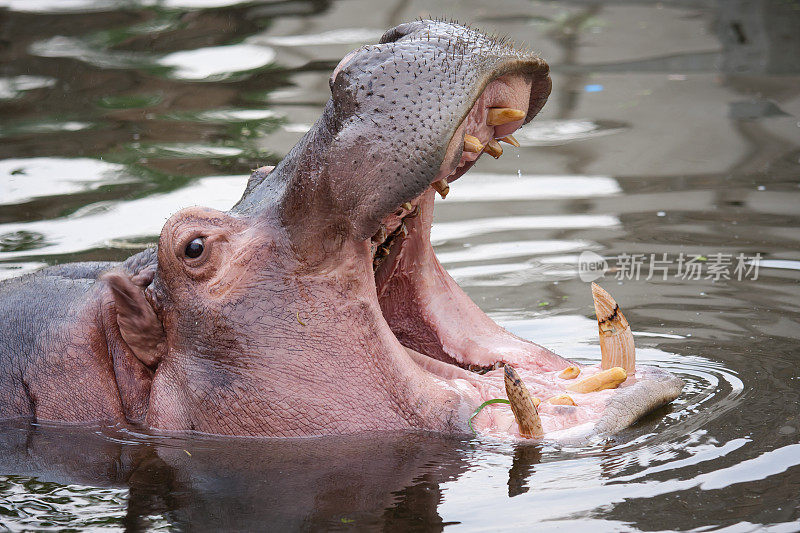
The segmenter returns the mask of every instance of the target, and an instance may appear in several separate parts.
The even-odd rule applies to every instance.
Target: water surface
[[[437,2],[165,0],[0,0],[0,278],[14,277],[50,264],[81,260],[120,260],[154,243],[167,216],[183,207],[200,204],[226,210],[240,195],[250,169],[278,162],[316,119],[328,97],[328,76],[340,57],[398,23],[431,14],[457,18],[528,44],[548,60],[553,70],[554,93],[538,119],[518,133],[521,149],[508,148],[500,161],[482,160],[437,205],[433,239],[442,263],[483,309],[510,330],[584,363],[600,359],[585,265],[593,258],[608,265],[600,282],[620,300],[634,329],[640,361],[668,369],[687,381],[683,396],[625,431],[578,446],[528,445],[412,433],[268,442],[139,434],[117,428],[69,428],[11,423],[0,432],[0,525],[11,530],[50,528],[237,530],[272,529],[532,530],[709,531],[800,531],[800,70],[800,3],[786,0],[742,2],[687,1],[666,5],[644,2]]]

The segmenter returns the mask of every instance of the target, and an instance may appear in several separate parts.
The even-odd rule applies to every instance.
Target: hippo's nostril
[[[386,31],[380,39],[379,44],[395,42],[414,31],[415,27],[419,25],[419,22],[403,23]]]

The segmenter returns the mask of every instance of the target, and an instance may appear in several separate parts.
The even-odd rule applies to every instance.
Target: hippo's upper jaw
[[[163,327],[165,342],[148,341],[150,346],[164,346],[153,381],[147,422],[154,427],[242,435],[296,436],[355,432],[360,430],[421,428],[438,431],[466,431],[469,414],[486,399],[505,396],[502,364],[513,364],[534,395],[546,399],[562,391],[566,383],[558,374],[572,363],[499,327],[468,298],[437,260],[429,242],[435,190],[442,194],[485,152],[499,157],[499,140],[515,143],[510,135],[543,107],[551,88],[545,61],[463,26],[436,21],[417,21],[389,30],[378,44],[357,49],[342,60],[330,78],[332,96],[320,120],[275,169],[255,171],[241,200],[228,214],[197,209],[177,213],[163,228],[158,251],[158,269],[146,295]],[[662,372],[640,370],[619,389],[579,395],[576,407],[543,402],[539,408],[545,435],[615,430],[679,394],[680,381]],[[487,410],[474,420],[479,431],[518,435],[514,419],[500,408]]]

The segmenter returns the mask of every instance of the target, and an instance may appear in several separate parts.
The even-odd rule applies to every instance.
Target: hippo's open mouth
[[[447,328],[436,327],[431,323],[436,313],[450,319],[475,322],[475,314],[480,322],[485,317],[461,291],[436,259],[430,241],[430,235],[436,194],[446,199],[451,184],[467,172],[484,152],[498,159],[504,152],[500,142],[519,146],[512,133],[533,117],[535,111],[529,116],[530,102],[546,101],[549,91],[549,83],[534,84],[533,74],[523,72],[509,72],[490,81],[477,98],[449,141],[444,159],[434,180],[424,192],[415,198],[398,206],[396,211],[383,219],[379,229],[371,238],[376,290],[385,317],[404,346],[434,358],[472,370],[483,371],[501,366],[502,359],[492,360],[491,350],[476,363],[470,363],[478,354],[448,348],[458,344],[452,333],[463,336],[467,331],[452,332]],[[446,308],[436,309],[428,305],[445,295],[449,296]],[[414,313],[407,307],[410,302],[418,309],[421,304],[428,308],[429,315]],[[461,311],[457,317],[452,316],[457,308]]]

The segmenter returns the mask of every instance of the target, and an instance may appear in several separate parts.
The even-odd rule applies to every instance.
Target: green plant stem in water
[[[508,399],[500,398],[494,398],[496,399],[491,399],[484,402],[479,406],[477,408],[468,419],[468,423],[469,427],[473,434],[477,434],[472,424],[474,417],[478,415],[480,411],[489,405],[501,403],[506,404],[510,404],[510,401]]]

